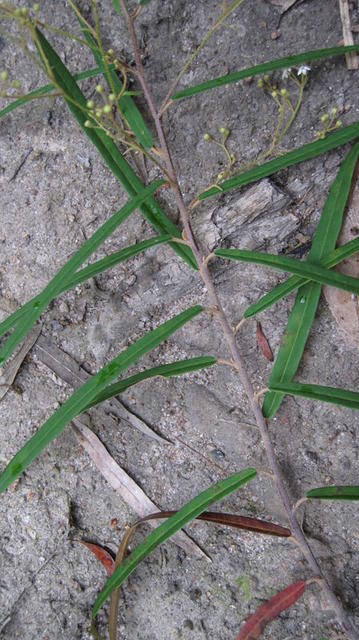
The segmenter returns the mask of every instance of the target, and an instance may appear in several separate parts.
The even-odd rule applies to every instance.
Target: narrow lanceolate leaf
[[[14,457],[0,476],[0,492],[4,491],[29,465],[43,450],[50,442],[60,435],[69,422],[79,414],[83,412],[84,408],[115,379],[124,371],[139,360],[142,356],[162,343],[173,333],[201,312],[202,308],[199,304],[179,314],[170,320],[164,323],[135,342],[114,359],[81,387],[48,419],[36,433]]]
[[[327,486],[313,489],[307,492],[306,497],[309,499],[315,499],[338,500],[359,500],[359,486]]]
[[[343,389],[311,384],[307,383],[287,382],[282,383],[273,381],[269,383],[269,388],[270,390],[292,395],[301,396],[313,400],[335,404],[339,406],[344,406],[352,409],[359,410],[359,393]]]
[[[244,313],[244,317],[248,318],[268,308],[290,293],[297,288],[309,283],[310,279],[293,276],[284,282],[278,285],[267,294],[266,294],[255,303],[249,306]],[[331,268],[353,256],[359,252],[359,237],[358,237],[339,247],[330,253],[318,263],[322,267],[327,268]]]
[[[240,80],[262,74],[266,74],[279,69],[294,67],[318,59],[322,59],[327,57],[341,55],[353,51],[359,51],[359,45],[343,46],[334,47],[305,52],[277,59],[222,76],[216,78],[185,89],[178,92],[173,96],[173,100],[178,100],[190,97],[197,94],[211,89],[240,81]]]
[[[307,586],[307,581],[298,581],[285,589],[263,604],[247,621],[238,636],[236,640],[257,640],[261,635],[268,623],[278,617],[280,613],[294,605],[304,592]]]
[[[132,197],[142,192],[144,186],[129,164],[122,155],[114,142],[104,131],[84,126],[87,119],[87,110],[85,97],[79,88],[74,78],[43,34],[37,29],[36,34],[43,53],[51,67],[56,83],[63,91],[66,103],[83,130],[95,146],[110,169],[119,180],[126,191]],[[153,196],[140,207],[141,212],[158,233],[165,234],[169,233],[174,237],[181,238],[181,234],[177,227],[168,217]],[[190,248],[180,243],[171,243],[171,247],[193,268],[198,269],[197,264]]]
[[[111,553],[101,545],[84,541],[80,541],[83,545],[89,549],[101,563],[105,569],[108,575],[111,576],[115,569],[115,559]]]
[[[248,250],[230,249],[218,249],[214,253],[220,257],[235,260],[259,264],[298,275],[319,283],[324,284],[357,294],[359,293],[359,279],[344,275],[335,271],[331,271],[312,263],[299,261],[288,257],[256,252]]]
[[[279,537],[291,537],[291,532],[288,528],[269,522],[255,518],[236,515],[218,512],[206,511],[195,518],[210,523],[218,524],[235,528],[252,531],[257,533],[271,535]],[[162,519],[170,517],[179,512],[176,511],[163,511],[161,512],[154,513],[141,519],[137,524],[155,519]]]
[[[88,266],[78,271],[67,281],[66,286],[62,291],[66,291],[89,279],[94,277],[115,266],[141,253],[149,248],[168,242],[172,236],[166,235],[154,237],[131,246],[125,248],[91,264]]]
[[[49,84],[44,86],[30,92],[21,98],[15,100],[8,105],[0,111],[0,119],[13,111],[18,108],[25,105],[31,100],[44,96],[52,92],[56,92],[56,88],[53,84]],[[97,67],[75,74],[74,75],[74,79],[77,81],[101,75],[103,71],[102,67]],[[109,68],[114,69],[114,65],[111,64]]]
[[[294,306],[288,322],[276,360],[269,381],[269,388],[273,384],[280,382],[291,382],[296,372],[304,350],[315,315],[321,292],[321,285],[317,283],[310,283],[301,287],[298,291]],[[359,153],[359,142],[357,142],[349,152],[344,160],[332,185],[327,199],[325,203],[308,258],[306,263],[318,265],[334,248],[337,241],[350,191]],[[265,396],[262,408],[265,417],[272,417],[278,409],[284,397],[282,393],[268,392]]]
[[[127,95],[122,95],[119,104],[121,113],[137,138],[140,144],[147,148],[153,147],[153,139],[151,133],[146,125],[142,116],[131,96]],[[89,32],[86,26],[77,14],[76,15],[81,25],[82,31],[86,39],[90,44],[92,52],[97,63],[107,81],[111,92],[114,87],[118,96],[121,92],[123,86],[118,77],[115,71],[104,64],[102,57],[95,40]]]
[[[96,600],[93,610],[93,619],[96,615],[112,592],[120,586],[133,572],[141,561],[150,555],[154,550],[158,546],[164,542],[188,523],[202,513],[212,504],[222,499],[248,482],[253,479],[256,475],[255,469],[250,468],[238,473],[234,474],[228,478],[214,485],[194,498],[183,507],[174,515],[154,530],[131,554],[116,570],[113,575],[107,582],[105,587]]]
[[[85,281],[133,257],[151,247],[168,242],[172,236],[168,235],[154,237],[113,253],[106,257],[93,263],[82,269],[77,271],[65,281],[62,282],[60,290],[57,295],[75,287]],[[38,294],[0,324],[0,338],[4,335],[13,327],[17,324],[18,320],[29,312],[35,304],[41,302],[41,294]],[[113,215],[118,216],[119,212]],[[111,219],[106,224],[110,223]]]
[[[359,137],[359,121],[348,126],[338,130],[330,134],[325,138],[306,144],[301,147],[260,165],[218,184],[218,186],[212,187],[201,193],[198,197],[199,200],[204,200],[210,197],[218,196],[229,191],[259,180],[269,176],[287,167],[309,160],[338,147],[343,145],[352,140]]]
[[[55,297],[63,290],[67,288],[67,281],[72,278],[76,271],[117,228],[147,198],[151,196],[163,183],[163,181],[157,181],[148,187],[143,189],[141,194],[131,200],[100,227],[82,246],[59,271],[42,292],[26,305],[26,313],[21,315],[13,314],[12,319],[15,316],[19,318],[13,332],[7,340],[0,350],[0,364],[4,363],[24,337],[36,322],[44,310]],[[8,330],[10,320],[5,320],[0,326],[0,334]]]
[[[216,359],[211,356],[205,356],[178,361],[173,363],[152,368],[139,373],[127,378],[107,387],[101,394],[97,395],[91,403],[85,407],[85,410],[116,396],[122,393],[130,387],[144,380],[152,378],[157,376],[168,377],[176,376],[212,366],[216,363]]]

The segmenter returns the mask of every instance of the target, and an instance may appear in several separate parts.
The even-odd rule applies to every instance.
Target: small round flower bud
[[[275,90],[271,92],[271,96],[274,98],[276,98],[278,96],[278,92]]]
[[[203,137],[205,141],[207,141],[211,140],[211,137],[209,133],[205,133]]]
[[[101,118],[103,114],[103,110],[101,109],[97,109],[95,113],[95,114],[97,118]]]
[[[96,92],[102,94],[104,90],[102,85],[100,84],[99,83],[96,87]]]
[[[13,82],[12,80],[11,86],[15,89],[21,89],[21,84],[20,80],[16,80],[16,78]]]
[[[86,104],[87,108],[89,109],[93,109],[94,107],[94,101],[92,100],[88,100]]]
[[[111,111],[111,106],[108,104],[106,104],[103,108],[103,112],[107,114],[109,114]]]
[[[27,16],[28,14],[28,9],[27,7],[23,7],[22,9],[21,7],[21,15],[23,16]]]
[[[329,118],[329,114],[327,113],[326,113],[321,116],[321,120],[323,123],[327,122]]]
[[[280,90],[280,94],[284,97],[288,96],[288,92],[289,93],[287,89],[283,88]]]
[[[115,102],[116,98],[116,95],[114,93],[110,93],[109,96],[109,100],[111,103]]]
[[[91,127],[91,122],[88,120],[86,120],[84,124],[84,126],[88,128],[89,127]]]
[[[38,13],[40,9],[40,7],[39,3],[35,3],[33,6],[33,11],[36,13]]]
[[[338,109],[335,107],[331,109],[331,114],[332,116],[336,116],[338,113]]]
[[[224,178],[224,174],[222,173],[223,172],[219,173],[217,177],[219,179],[217,180],[222,180]]]
[[[114,55],[114,51],[111,47],[110,49],[108,49],[107,53],[109,56],[113,56]]]
[[[269,82],[270,80],[270,76],[268,75],[264,75],[263,79],[265,82]]]
[[[340,128],[342,125],[343,124],[341,120],[338,120],[335,125],[336,128]]]
[[[229,134],[229,129],[225,127],[221,126],[219,130],[222,135],[228,136]]]
[[[4,71],[2,71],[0,75],[1,79],[1,80],[5,82],[8,78],[8,73],[5,69]]]
[[[260,88],[263,88],[264,86],[264,81],[263,79],[259,79],[257,82],[257,86]]]

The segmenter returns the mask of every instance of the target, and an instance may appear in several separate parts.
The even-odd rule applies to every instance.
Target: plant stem
[[[294,537],[314,574],[322,580],[322,588],[341,625],[351,640],[359,640],[359,634],[326,580],[295,516],[292,509],[290,500],[269,434],[268,427],[245,366],[244,360],[238,349],[235,333],[222,307],[205,257],[199,248],[192,230],[189,216],[178,181],[159,115],[146,80],[139,47],[133,21],[128,11],[125,0],[119,0],[126,19],[133,44],[137,73],[149,108],[155,124],[168,174],[179,210],[184,231],[198,264],[200,274],[206,287],[211,306],[216,310],[215,314],[220,325],[238,372],[241,383],[245,391],[261,435],[268,462]]]

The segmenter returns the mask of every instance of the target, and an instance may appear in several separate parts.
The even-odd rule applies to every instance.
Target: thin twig
[[[202,253],[198,247],[191,225],[189,214],[184,201],[159,115],[146,80],[141,58],[141,54],[133,22],[127,8],[125,0],[119,0],[126,20],[133,44],[137,73],[150,111],[153,118],[167,168],[167,172],[170,177],[172,187],[186,237],[189,241],[198,265],[201,276],[206,287],[211,306],[216,310],[215,315],[220,325],[234,361],[237,366],[239,376],[261,434],[262,439],[271,471],[294,537],[314,574],[319,576],[323,581],[323,589],[329,602],[336,614],[338,620],[351,640],[359,640],[359,635],[357,631],[328,583],[325,579],[299,524],[292,511],[290,499],[282,475],[270,437],[266,421],[259,405],[242,356],[239,351],[234,333],[216,292],[213,281]]]
[[[350,20],[349,5],[348,0],[339,0],[339,6],[340,16],[342,24],[343,39],[345,47],[346,46],[355,44],[352,33]],[[351,52],[346,54],[346,61],[348,70],[354,70],[359,68],[358,60],[358,56],[355,52]]]

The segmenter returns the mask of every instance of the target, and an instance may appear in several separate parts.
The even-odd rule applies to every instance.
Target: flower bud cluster
[[[333,131],[342,127],[342,120],[338,118],[339,113],[339,109],[337,107],[333,107],[327,112],[322,115],[320,119],[322,124],[322,129],[316,132],[316,139],[324,139],[328,133]]]
[[[119,97],[113,93],[106,95],[104,87],[100,83],[96,87],[96,93],[101,97],[103,102],[102,106],[97,106],[94,100],[91,99],[87,101],[86,106],[88,110],[89,119],[86,120],[84,124],[88,128],[92,127],[96,121],[99,121],[106,118],[111,116],[113,112],[113,107],[116,103]]]

